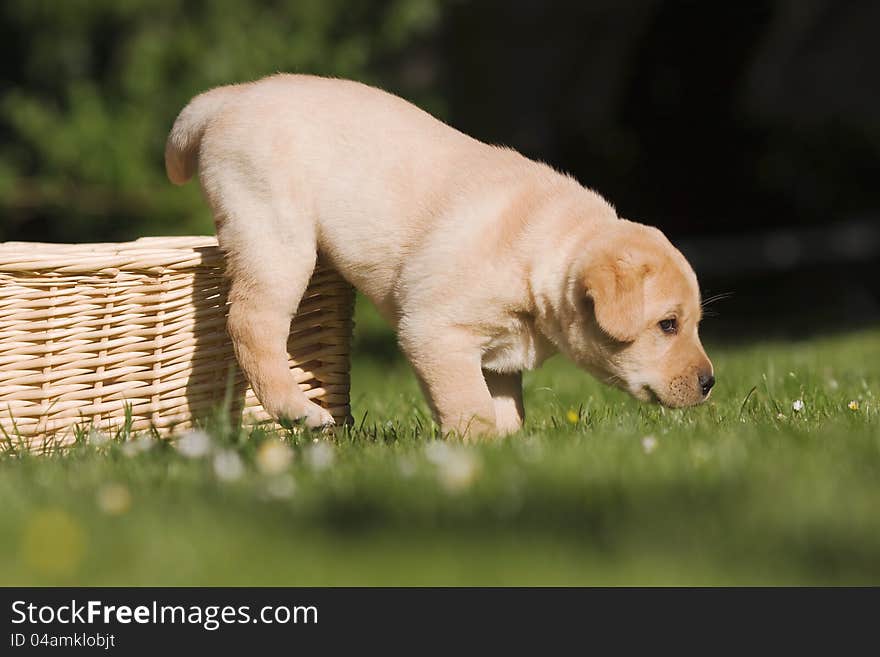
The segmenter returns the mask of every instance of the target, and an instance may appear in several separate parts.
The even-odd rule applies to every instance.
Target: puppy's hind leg
[[[276,419],[302,420],[310,427],[332,425],[334,421],[330,413],[307,398],[300,388],[288,366],[287,344],[291,322],[314,269],[316,258],[316,247],[313,231],[305,228],[291,240],[273,231],[262,232],[259,222],[252,221],[249,231],[231,237],[220,231],[221,243],[227,251],[231,283],[228,328],[238,361],[265,410]]]

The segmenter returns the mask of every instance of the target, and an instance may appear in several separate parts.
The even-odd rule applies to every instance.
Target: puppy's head
[[[571,279],[571,301],[575,311],[565,331],[568,349],[578,363],[604,381],[626,390],[643,401],[657,401],[671,407],[691,406],[706,400],[714,383],[713,367],[702,346],[698,333],[701,311],[700,292],[695,274],[683,256],[658,229],[620,219],[610,230],[590,240],[583,257],[576,262]]]

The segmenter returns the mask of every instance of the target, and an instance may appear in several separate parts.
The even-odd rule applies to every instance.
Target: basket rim
[[[102,252],[124,252],[142,250],[176,250],[181,249],[192,250],[198,248],[217,246],[217,238],[213,235],[183,235],[179,236],[147,236],[128,241],[114,242],[52,242],[30,241],[10,241],[0,242],[0,250],[15,251],[21,249],[31,249],[35,248],[56,251],[70,251],[86,249]]]
[[[209,235],[197,236],[145,237],[125,242],[76,243],[24,242],[0,242],[0,273],[52,272],[65,273],[85,273],[187,268],[209,264],[219,264],[221,258],[216,237]]]

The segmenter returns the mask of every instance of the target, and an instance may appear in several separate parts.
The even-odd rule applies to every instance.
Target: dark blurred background
[[[126,239],[148,234],[208,233],[212,222],[194,184],[179,190],[165,180],[162,156],[165,136],[176,114],[192,95],[212,86],[255,78],[278,71],[306,72],[360,79],[396,92],[483,141],[508,145],[569,172],[613,202],[622,216],[659,226],[685,251],[699,274],[705,295],[733,293],[713,306],[720,318],[706,322],[707,332],[732,339],[771,335],[789,338],[863,327],[880,321],[880,198],[875,181],[880,168],[880,3],[874,1],[794,0],[718,3],[651,0],[578,2],[425,0],[7,0],[0,5],[0,240],[85,241]]]

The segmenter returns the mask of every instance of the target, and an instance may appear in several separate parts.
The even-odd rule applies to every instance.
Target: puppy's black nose
[[[715,379],[714,375],[704,376],[706,375],[699,375],[699,382],[703,396],[708,395],[715,383]]]

